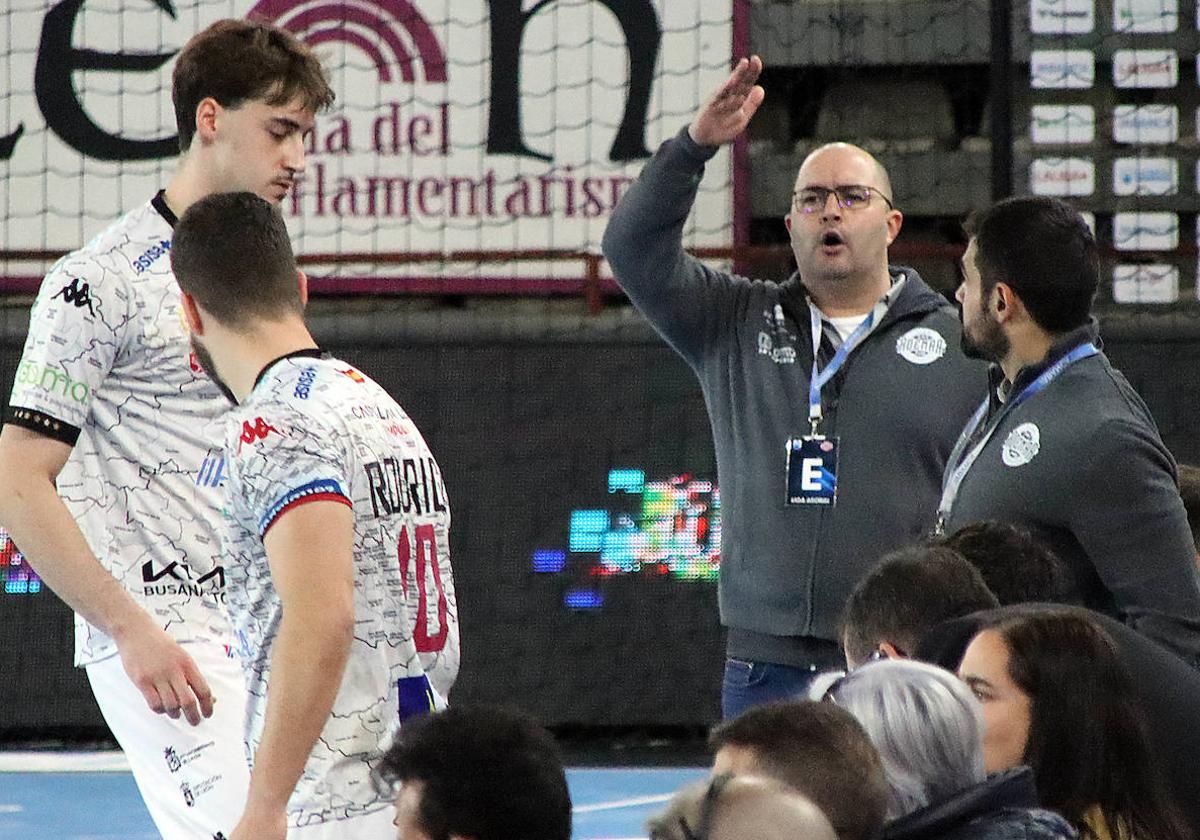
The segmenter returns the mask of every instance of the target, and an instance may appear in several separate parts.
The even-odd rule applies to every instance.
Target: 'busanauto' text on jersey
[[[32,429],[75,447],[56,481],[59,493],[100,562],[176,640],[230,643],[230,629],[220,604],[225,592],[225,573],[219,561],[220,486],[225,474],[220,452],[221,417],[231,406],[193,358],[169,256],[174,216],[160,194],[54,265],[45,279],[31,313],[29,332],[13,387],[6,422]],[[117,653],[111,638],[76,616],[76,665],[87,665]]]

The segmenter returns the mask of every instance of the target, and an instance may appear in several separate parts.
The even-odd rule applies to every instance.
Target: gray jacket
[[[980,520],[996,520],[1023,525],[1041,536],[1071,568],[1082,604],[1121,618],[1136,629],[1170,647],[1194,665],[1200,665],[1200,598],[1195,565],[1195,549],[1175,477],[1175,462],[1162,441],[1148,408],[1130,385],[1102,353],[1075,362],[1039,392],[1005,413],[993,394],[989,422],[1000,422],[964,478],[945,525],[948,532]],[[1099,342],[1094,323],[1063,336],[1040,364],[1020,370],[1011,390],[1016,394],[1052,364],[1085,341]]]
[[[985,368],[960,354],[960,325],[952,307],[910,269],[892,268],[894,279],[905,278],[885,316],[823,390],[823,434],[840,438],[838,498],[834,508],[786,506],[786,440],[808,432],[808,386],[812,365],[812,342],[806,291],[796,275],[782,283],[748,280],[704,265],[683,252],[681,237],[707,160],[716,150],[695,145],[685,130],[660,148],[614,211],[602,245],[619,283],[639,310],[694,370],[702,387],[713,430],[723,513],[720,600],[722,621],[744,639],[807,636],[836,641],[841,610],[852,588],[882,554],[924,538],[935,522],[942,471],[958,433],[985,392]],[[730,653],[773,661],[788,660],[752,650],[741,653],[731,632]],[[827,336],[819,353],[822,369],[834,352]]]

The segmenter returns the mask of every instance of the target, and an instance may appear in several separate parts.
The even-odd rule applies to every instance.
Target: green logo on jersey
[[[85,403],[89,395],[89,388],[86,383],[74,381],[63,371],[32,361],[23,361],[18,370],[16,378],[17,385],[26,385],[49,393],[67,397],[80,404]]]

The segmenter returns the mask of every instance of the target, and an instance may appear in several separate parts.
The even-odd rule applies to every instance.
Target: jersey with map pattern
[[[29,331],[11,394],[6,422],[29,428],[74,446],[57,480],[57,490],[102,564],[176,641],[231,644],[231,630],[224,611],[225,574],[220,562],[221,417],[232,406],[194,359],[169,256],[174,216],[160,194],[123,217],[82,248],[62,258],[46,275],[31,311]],[[85,666],[117,653],[110,637],[76,615],[75,664]]]
[[[230,589],[229,604],[249,689],[246,741],[251,762],[263,734],[273,646],[281,618],[281,603],[272,581],[262,538],[283,513],[311,500],[332,500],[350,505],[353,511],[355,635],[334,706],[289,803],[289,821],[294,827],[350,819],[384,807],[369,774],[400,723],[399,680],[424,675],[444,699],[458,673],[459,653],[457,608],[449,555],[450,512],[440,470],[420,432],[400,406],[378,384],[348,364],[313,350],[276,360],[263,371],[247,399],[227,417],[226,451],[229,464],[227,561]]]

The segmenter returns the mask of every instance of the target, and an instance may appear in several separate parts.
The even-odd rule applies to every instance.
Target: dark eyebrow
[[[279,127],[286,128],[292,131],[302,131],[304,130],[300,123],[292,119],[285,117],[274,116],[270,118],[270,122]]]
[[[978,686],[993,690],[996,688],[987,680],[978,676],[966,675],[961,678],[969,687],[974,688]]]

